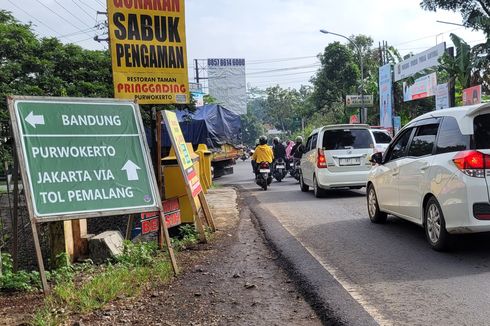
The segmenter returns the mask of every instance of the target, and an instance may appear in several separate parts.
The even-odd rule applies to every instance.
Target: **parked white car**
[[[374,140],[374,146],[375,152],[385,152],[388,146],[392,139],[391,135],[386,130],[380,129],[370,129],[371,134],[372,133]]]
[[[470,106],[453,108],[435,111],[423,115],[413,120],[399,132],[384,154],[378,153],[373,154],[372,161],[377,164],[369,174],[367,186],[367,202],[369,217],[373,223],[384,223],[389,213],[423,226],[430,246],[436,250],[448,249],[451,234],[483,232],[490,231],[490,201],[489,197],[490,171],[490,103]]]
[[[305,152],[301,160],[300,179],[300,186],[302,191],[306,192],[313,186],[315,197],[324,197],[326,189],[344,188],[359,189],[366,186],[367,176],[372,166],[369,160],[374,150],[374,138],[370,132],[369,125],[351,124],[349,125],[330,125],[314,130],[309,137],[305,146]]]

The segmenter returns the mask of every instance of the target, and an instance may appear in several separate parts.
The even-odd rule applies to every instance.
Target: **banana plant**
[[[455,54],[453,58],[446,53],[440,60],[440,69],[446,72],[462,89],[470,87],[474,85],[483,83],[484,79],[484,72],[488,69],[490,55],[487,53],[490,46],[489,42],[476,45],[477,46],[472,47],[460,37],[455,34],[449,34],[455,48]]]

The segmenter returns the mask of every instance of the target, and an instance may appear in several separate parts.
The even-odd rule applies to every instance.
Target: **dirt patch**
[[[267,246],[252,222],[250,212],[247,207],[241,207],[239,217],[232,199],[231,188],[215,190],[208,198],[211,204],[219,230],[211,243],[199,246],[193,250],[180,255],[179,263],[187,268],[171,285],[164,285],[144,294],[138,299],[121,300],[108,306],[104,310],[73,320],[88,324],[112,325],[117,324],[168,325],[320,325],[320,322],[310,307],[296,290],[292,282],[275,262],[277,257]],[[221,202],[214,201],[213,196],[217,197]]]
[[[42,294],[38,293],[33,294],[15,293],[5,294],[0,295],[0,325],[12,325],[27,324],[33,317],[34,310],[42,305],[44,297]]]
[[[213,189],[207,196],[218,230],[213,234],[210,243],[198,245],[191,249],[178,254],[178,263],[183,272],[169,284],[161,285],[156,288],[148,288],[139,298],[122,298],[97,311],[85,316],[73,316],[67,324],[104,325],[226,325],[321,325],[320,321],[278,264],[276,254],[270,250],[254,225],[248,207],[237,204],[237,194],[233,188]],[[36,309],[42,306],[43,294],[10,294],[0,296],[0,325],[16,325],[28,322]]]

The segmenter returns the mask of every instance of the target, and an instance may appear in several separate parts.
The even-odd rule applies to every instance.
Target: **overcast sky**
[[[361,33],[372,37],[376,45],[383,40],[400,49],[402,54],[420,52],[442,41],[449,41],[449,33],[454,32],[472,44],[484,41],[484,35],[458,26],[437,23],[436,20],[461,23],[461,16],[457,13],[440,11],[436,13],[423,11],[419,5],[420,0],[253,0],[186,0],[186,21],[188,58],[191,66],[193,59],[215,57],[245,58],[247,62],[247,83],[251,86],[266,87],[277,84],[286,87],[296,87],[307,83],[318,67],[316,56],[329,43],[335,41],[347,42],[343,39],[319,33],[320,28],[348,36]],[[65,43],[72,42],[88,49],[104,49],[108,44],[94,42],[93,37],[98,34],[104,39],[103,30],[96,31],[93,27],[107,19],[104,15],[98,15],[96,11],[106,11],[105,0],[0,0],[1,8],[11,11],[18,20],[25,23],[32,22],[36,33],[40,36],[57,36]],[[268,71],[285,68],[289,70]],[[195,77],[192,72],[188,78]]]

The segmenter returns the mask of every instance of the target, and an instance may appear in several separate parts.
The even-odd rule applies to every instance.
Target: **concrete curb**
[[[378,325],[376,321],[370,316],[358,302],[354,300],[346,290],[323,267],[303,246],[299,241],[288,232],[271,212],[260,207],[260,202],[252,195],[248,194],[243,187],[235,185],[262,231],[268,243],[280,256],[279,262],[296,285],[307,301],[312,307],[324,325]]]

